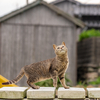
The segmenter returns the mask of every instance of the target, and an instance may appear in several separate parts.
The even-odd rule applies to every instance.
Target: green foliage
[[[94,81],[89,82],[89,84],[94,85],[99,85],[100,83],[100,76]]]
[[[96,86],[100,85],[100,76],[98,77],[93,81],[89,82],[88,83],[84,81],[85,82],[80,81],[76,84],[80,86],[87,87],[89,85]]]
[[[78,81],[77,85],[80,86],[87,87],[87,85],[85,81],[84,82],[80,81]]]
[[[87,38],[94,37],[100,37],[100,31],[99,30],[91,29],[86,31],[85,31],[80,34],[79,37],[79,41],[80,41]]]
[[[40,81],[42,82],[37,82],[36,85],[43,87],[43,86],[46,87],[53,87],[53,83],[52,85],[53,82],[51,78],[50,80]]]
[[[37,85],[43,87],[53,87],[53,81],[54,80],[51,79],[47,80],[35,83]],[[67,85],[72,83],[71,82],[68,78],[67,78],[65,76],[65,81]],[[59,77],[57,83],[57,88],[62,86],[59,80]]]

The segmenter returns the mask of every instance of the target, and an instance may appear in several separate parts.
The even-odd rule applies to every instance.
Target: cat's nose
[[[63,48],[62,46],[61,49]]]

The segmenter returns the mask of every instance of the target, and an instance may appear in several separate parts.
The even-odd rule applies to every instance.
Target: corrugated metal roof
[[[78,4],[75,8],[74,13],[76,15],[100,15],[100,5],[91,5],[87,4],[89,5],[81,4],[79,6]]]
[[[73,0],[57,0],[53,2],[50,4],[55,4],[60,3],[66,1],[66,2],[70,2],[76,4],[75,8],[74,6],[75,10],[74,8],[74,14],[77,15],[100,15],[100,4],[83,4],[77,1]]]

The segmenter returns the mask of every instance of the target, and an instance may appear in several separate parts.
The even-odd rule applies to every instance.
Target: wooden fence
[[[86,83],[93,81],[98,77],[100,76],[100,37],[90,37],[92,38],[85,39],[83,40],[78,42],[77,45],[77,68],[78,66],[77,70],[78,68],[77,72],[78,82],[79,80],[84,81],[88,82]]]
[[[100,37],[91,37],[93,38],[84,39],[83,41],[79,41],[77,44],[77,56],[78,54],[77,60],[78,58],[77,63],[78,67],[84,66],[88,65],[86,66],[91,65],[93,67],[95,67],[100,66]]]
[[[87,88],[86,90],[83,88],[70,87],[70,89],[65,89],[62,87],[58,88],[58,90],[57,90],[53,87],[40,87],[40,89],[31,89],[30,87],[30,89],[27,87],[2,87],[4,88],[0,88],[0,100],[4,99],[4,100],[8,99],[6,100],[10,99],[8,100],[36,100],[40,99],[41,100],[45,100],[43,99],[48,100],[48,99],[51,100],[74,100],[72,99],[77,100],[100,100],[99,97],[100,99],[100,88]]]

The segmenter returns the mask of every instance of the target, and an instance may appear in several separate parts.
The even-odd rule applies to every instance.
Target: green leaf
[[[100,31],[99,30],[91,29],[90,30],[84,31],[79,35],[79,41],[83,41],[81,40],[92,37],[100,37]]]

